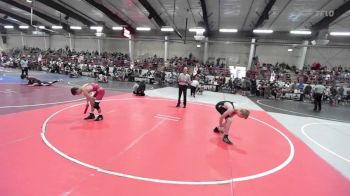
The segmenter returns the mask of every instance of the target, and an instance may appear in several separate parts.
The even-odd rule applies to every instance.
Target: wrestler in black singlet
[[[225,102],[226,102],[230,103],[233,107],[234,109],[234,103],[230,101],[221,101],[217,103],[215,107],[218,112],[222,115],[223,113],[227,111],[227,109],[223,107]],[[232,116],[235,112],[232,113],[232,114],[226,117],[227,118]]]

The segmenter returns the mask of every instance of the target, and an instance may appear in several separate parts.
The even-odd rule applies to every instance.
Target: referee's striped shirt
[[[185,85],[187,86],[191,81],[190,75],[188,74],[181,73],[178,78],[178,84],[181,85]]]

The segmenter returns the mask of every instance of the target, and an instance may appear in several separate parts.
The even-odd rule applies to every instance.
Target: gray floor
[[[94,83],[98,83],[97,80],[93,78],[89,77],[70,78],[68,75],[61,74],[49,73],[42,71],[34,71],[30,70],[29,75],[37,78],[43,81],[49,81],[62,79],[64,81],[56,84],[54,85],[72,86],[76,86],[94,82]],[[136,82],[132,82],[122,81],[124,82],[110,80],[108,83],[99,83],[103,87],[108,90],[126,92],[132,92],[132,88],[135,83]],[[16,69],[6,69],[10,71],[11,72],[5,72],[2,70],[4,69],[0,70],[0,77],[12,77],[19,78],[20,74],[20,70]],[[159,88],[159,86],[157,85],[148,85],[147,84],[146,89],[150,89]],[[23,83],[26,83],[26,80],[22,80]]]
[[[101,86],[108,90],[117,91],[130,92],[130,93],[132,92],[132,88],[135,83],[136,82],[130,82],[126,81],[120,82],[122,81],[110,81],[107,83],[99,83]],[[68,84],[71,85],[81,85],[90,82],[98,82],[94,79],[92,78],[88,78],[82,77],[86,79],[79,78],[79,80],[70,80]],[[146,90],[149,89],[159,88],[159,86],[155,85],[146,85]]]
[[[316,153],[322,158],[335,168],[346,177],[350,180],[350,124],[340,122],[325,120],[317,118],[310,117],[306,117],[284,114],[279,113],[267,112],[291,132],[299,138],[305,143]]]
[[[190,96],[190,91],[188,88],[187,93],[187,98],[188,102],[193,102],[211,104],[215,104],[220,101],[225,100],[229,100],[235,102],[236,107],[248,108],[246,109],[262,110],[261,108],[252,101],[246,97],[238,95],[229,94],[223,93],[218,93],[209,91],[205,91],[202,95],[198,95],[194,98]],[[174,105],[176,105],[178,97],[178,89],[173,87],[164,87],[166,88],[161,88],[157,89],[149,90],[146,91],[146,95],[154,97],[160,97],[165,98],[174,99]]]
[[[288,100],[275,100],[259,98],[253,97],[249,98],[266,111],[278,113],[295,115],[308,117],[312,117],[326,120],[330,120],[343,122],[350,123],[350,116],[349,114],[350,110],[350,106],[346,105],[330,106],[329,104],[325,103],[322,104],[322,112],[317,112],[313,111],[314,105],[310,102],[304,102]]]

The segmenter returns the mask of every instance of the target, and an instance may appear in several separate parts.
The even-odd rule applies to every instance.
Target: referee
[[[321,82],[320,82],[315,86],[314,91],[314,111],[321,111],[321,108],[322,96],[325,90],[325,86],[321,84],[323,83]]]
[[[23,55],[22,58],[20,62],[20,64],[22,71],[21,78],[23,79],[28,76],[28,61]]]
[[[178,78],[179,94],[178,98],[178,102],[176,106],[176,107],[180,107],[181,100],[181,96],[183,92],[184,98],[183,107],[186,108],[186,103],[187,91],[187,87],[190,83],[191,82],[190,75],[186,72],[188,72],[188,68],[186,67],[183,68],[183,73],[180,74]]]

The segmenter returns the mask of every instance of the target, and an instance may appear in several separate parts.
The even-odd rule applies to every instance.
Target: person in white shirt
[[[198,89],[199,83],[198,78],[196,75],[193,80],[191,82],[190,86],[191,92],[191,96],[195,97],[196,91],[197,87]]]
[[[37,60],[39,64],[40,65],[41,65],[42,59],[42,54],[39,54],[38,56],[38,60]]]

